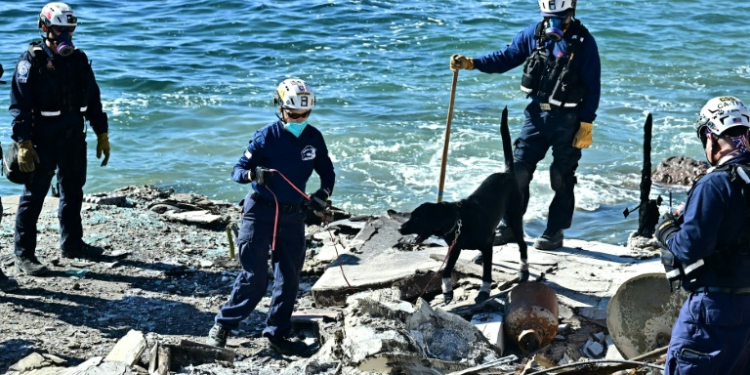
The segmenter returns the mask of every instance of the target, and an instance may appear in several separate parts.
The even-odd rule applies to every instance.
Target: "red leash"
[[[275,251],[279,214],[279,205],[277,197],[273,191],[266,185],[264,185],[269,192],[273,195],[275,203],[275,215],[272,245],[272,251]],[[337,243],[334,239],[330,229],[327,229],[330,237],[334,245],[334,249],[337,255],[337,262],[340,268],[342,275],[350,290],[354,291],[355,289],[351,285],[345,275],[342,264],[341,265],[340,255],[337,248]],[[295,190],[307,200],[311,200],[307,195],[294,185],[284,174],[279,171],[274,169],[269,169],[273,172],[278,174]],[[325,214],[322,223],[326,225],[328,224],[325,220]]]

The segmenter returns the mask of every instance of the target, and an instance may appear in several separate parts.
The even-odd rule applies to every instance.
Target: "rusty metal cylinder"
[[[526,282],[518,284],[510,293],[506,307],[506,321],[505,330],[507,337],[517,343],[522,352],[529,352],[540,348],[552,342],[557,334],[558,324],[558,302],[556,294],[553,289],[539,282]]]

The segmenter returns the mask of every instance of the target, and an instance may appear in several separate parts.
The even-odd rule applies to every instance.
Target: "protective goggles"
[[[311,112],[311,110],[301,113],[296,113],[288,111],[290,110],[285,110],[286,116],[291,119],[296,119],[305,118],[309,116]]]

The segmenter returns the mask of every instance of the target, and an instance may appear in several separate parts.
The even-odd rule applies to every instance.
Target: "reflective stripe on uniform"
[[[684,267],[685,273],[686,274],[688,274],[700,267],[704,265],[705,263],[703,259],[701,259],[694,263],[686,266]]]
[[[50,117],[57,116],[61,115],[61,111],[40,111],[40,114],[45,117]],[[80,108],[80,112],[84,113],[85,112],[87,111],[88,107],[86,106]]]

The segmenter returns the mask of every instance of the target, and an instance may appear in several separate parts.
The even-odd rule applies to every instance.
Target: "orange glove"
[[[40,160],[35,150],[31,141],[27,140],[19,143],[19,148],[18,152],[17,159],[19,166],[20,172],[31,172],[35,170],[36,163],[40,163]]]
[[[110,145],[108,137],[108,133],[102,133],[97,135],[97,153],[96,155],[97,159],[101,158],[102,152],[104,155],[104,159],[101,164],[101,166],[106,166],[108,162],[110,155]]]
[[[450,69],[455,71],[461,69],[474,70],[474,63],[473,59],[457,54],[453,54],[450,59]]]
[[[580,127],[574,138],[573,143],[573,147],[580,149],[586,148],[590,147],[593,141],[592,139],[593,123],[581,122]]]

